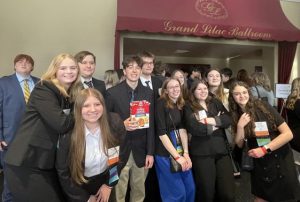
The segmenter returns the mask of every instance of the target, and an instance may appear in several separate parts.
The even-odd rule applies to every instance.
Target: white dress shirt
[[[81,78],[81,82],[86,90],[87,89],[90,87],[88,85],[83,82],[88,82],[92,81],[92,78],[88,79],[84,79],[83,77],[79,77]]]
[[[94,134],[90,132],[86,126],[85,127],[85,139],[86,143],[85,158],[85,163],[84,176],[89,177],[91,177],[99,174],[104,172],[108,167],[108,158],[105,154],[103,148],[103,142],[101,136],[101,131],[99,127],[96,132]]]
[[[141,76],[140,75],[140,79],[141,81],[143,86],[147,87],[146,81],[151,81],[149,83],[149,87],[150,87],[152,91],[153,89],[151,78],[150,79],[146,79]]]

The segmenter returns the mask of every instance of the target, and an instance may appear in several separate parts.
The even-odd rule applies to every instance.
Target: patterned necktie
[[[146,85],[146,87],[150,88],[151,90],[150,83],[149,85],[150,81],[145,81]]]
[[[133,91],[132,89],[131,94],[130,102],[133,102],[134,100],[134,89]]]
[[[25,101],[27,104],[30,96],[30,90],[28,82],[28,79],[24,79],[24,87],[23,85],[24,97]]]
[[[93,88],[93,85],[91,80],[89,81],[84,81],[84,82],[89,88]]]

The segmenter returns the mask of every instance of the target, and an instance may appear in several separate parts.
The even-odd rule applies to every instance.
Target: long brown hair
[[[294,106],[296,101],[298,100],[296,99],[300,99],[300,77],[296,78],[295,78],[292,83],[291,92],[287,99],[286,106],[288,109],[293,110],[294,110]]]
[[[90,88],[84,89],[80,91],[75,100],[74,108],[75,126],[72,132],[71,137],[69,156],[69,162],[70,160],[69,166],[71,177],[75,182],[79,184],[85,183],[88,181],[84,177],[84,166],[83,164],[85,156],[85,124],[82,115],[82,108],[84,104],[88,97],[92,96],[99,100],[103,107],[103,111],[102,115],[98,120],[101,133],[102,141],[105,155],[107,155],[107,149],[116,145],[116,141],[111,132],[109,124],[107,118],[107,113],[104,99],[102,95],[97,90]]]
[[[180,87],[180,95],[177,100],[176,104],[175,104],[177,108],[181,110],[183,107],[185,103],[184,98],[183,100],[182,90],[182,86],[180,85],[180,81],[177,79],[171,78],[167,78],[164,82],[162,86],[161,94],[160,99],[162,99],[166,100],[166,107],[169,108],[173,109],[174,108],[174,104],[172,100],[171,100],[166,92],[167,90],[167,86],[170,81],[174,80],[178,82]]]
[[[189,99],[191,107],[194,113],[195,112],[196,112],[200,110],[204,110],[204,109],[200,104],[198,100],[195,96],[194,93],[197,88],[199,84],[204,84],[208,89],[208,85],[206,81],[202,79],[198,80],[197,80],[192,83],[189,93]],[[208,106],[211,99],[212,99],[210,95],[209,94],[205,101],[206,105]]]
[[[242,114],[245,113],[249,114],[251,119],[249,123],[246,125],[244,129],[245,133],[245,138],[255,137],[254,128],[255,130],[255,113],[256,109],[260,110],[263,114],[265,114],[272,125],[272,129],[276,130],[275,118],[273,116],[264,103],[258,99],[255,99],[252,94],[250,90],[248,85],[244,82],[240,81],[236,81],[232,83],[232,84],[229,91],[229,107],[232,117],[232,129],[236,135],[237,130],[237,124]],[[236,103],[233,97],[233,90],[234,90],[236,86],[242,86],[246,88],[247,90],[249,95],[249,99],[246,105],[244,110],[242,110],[240,106]]]

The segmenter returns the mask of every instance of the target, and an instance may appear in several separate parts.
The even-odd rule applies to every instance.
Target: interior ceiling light
[[[191,52],[188,50],[186,50],[178,49],[174,51],[174,53],[179,54]]]
[[[234,55],[236,56],[228,57],[225,59],[228,61],[232,59],[240,57],[242,55]]]

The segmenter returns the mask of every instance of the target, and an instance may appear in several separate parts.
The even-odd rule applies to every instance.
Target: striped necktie
[[[91,80],[89,81],[84,81],[84,82],[89,88],[93,88],[93,84]]]
[[[24,83],[23,88],[25,103],[26,102],[27,104],[30,96],[30,90],[28,82],[29,80],[28,79],[24,79]]]

